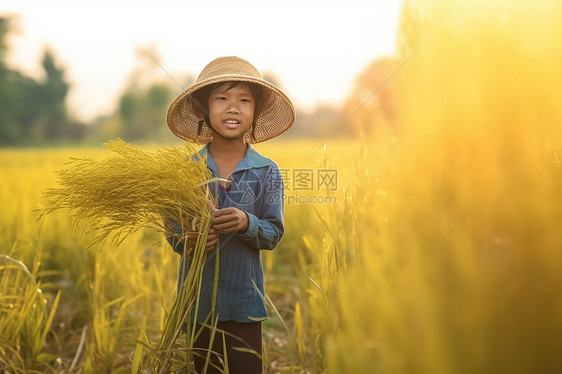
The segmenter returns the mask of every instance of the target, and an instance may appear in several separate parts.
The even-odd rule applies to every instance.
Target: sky
[[[260,72],[272,74],[298,107],[310,110],[320,103],[335,104],[342,102],[351,89],[356,76],[377,58],[397,54],[396,39],[402,0],[309,0],[263,1],[251,0],[228,1],[116,0],[99,0],[2,0],[0,15],[16,15],[16,27],[10,39],[9,65],[35,78],[40,78],[40,58],[46,46],[54,52],[58,63],[65,67],[71,87],[69,98],[70,111],[76,118],[87,121],[98,115],[109,113],[115,108],[118,98],[131,80],[133,71],[143,71],[144,76],[136,75],[137,79],[156,77],[178,82],[178,94],[186,76],[196,77],[206,64],[217,57],[235,55],[250,61]]]

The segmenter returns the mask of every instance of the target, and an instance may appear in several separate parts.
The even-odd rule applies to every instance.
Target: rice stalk
[[[289,346],[289,351],[290,369],[293,373],[296,367],[294,360],[294,353],[296,349],[291,330],[283,318],[275,305],[271,299],[267,294],[262,294],[259,289],[255,282],[252,279],[252,284],[255,290],[257,291],[260,298],[264,301],[267,306],[271,308],[283,326],[286,332],[288,339],[290,347]],[[304,367],[303,365],[300,366]]]

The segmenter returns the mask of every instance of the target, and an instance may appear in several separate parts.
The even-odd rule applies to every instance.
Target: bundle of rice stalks
[[[49,213],[57,209],[68,208],[73,214],[77,227],[82,227],[84,232],[93,232],[97,234],[93,244],[104,241],[111,237],[111,244],[118,246],[126,237],[142,228],[150,227],[169,235],[174,234],[161,218],[173,220],[183,227],[192,227],[193,219],[200,222],[203,216],[210,215],[209,203],[211,198],[202,187],[210,178],[205,162],[191,160],[195,151],[189,144],[182,148],[157,149],[153,152],[140,150],[121,140],[116,140],[106,145],[115,155],[99,161],[89,158],[73,158],[64,169],[57,171],[60,188],[51,189],[46,193],[48,200],[45,213]]]
[[[199,232],[199,239],[194,250],[188,254],[191,259],[189,268],[182,269],[182,274],[186,274],[183,284],[167,318],[160,340],[155,346],[145,345],[150,355],[150,365],[160,372],[168,370],[175,343],[189,319],[192,309],[197,307],[197,297],[202,272],[206,257],[205,245],[207,233],[211,223],[211,213],[209,204],[215,202],[206,185],[213,181],[204,160],[193,160],[192,156],[196,151],[188,144],[183,148],[160,148],[153,152],[140,150],[121,140],[106,144],[114,155],[99,161],[88,158],[74,158],[61,170],[57,172],[60,187],[47,191],[48,200],[44,214],[63,208],[69,209],[75,218],[74,224],[85,233],[95,233],[93,244],[102,243],[109,239],[111,244],[118,246],[130,235],[142,228],[153,228],[168,237],[176,236],[183,245],[184,255],[188,255],[186,241],[182,236],[191,232]],[[181,225],[183,234],[179,234],[172,228],[171,221]]]

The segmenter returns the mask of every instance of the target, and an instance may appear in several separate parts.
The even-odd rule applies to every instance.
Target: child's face
[[[226,83],[215,88],[211,93],[209,99],[209,113],[212,126],[213,132],[224,138],[235,140],[242,139],[247,130],[251,128],[254,117],[254,111],[255,103],[251,92],[248,85],[242,84],[232,87],[230,83]]]

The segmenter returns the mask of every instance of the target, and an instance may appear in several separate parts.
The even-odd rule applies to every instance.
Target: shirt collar
[[[252,146],[248,144],[246,154],[239,164],[238,164],[233,173],[244,170],[255,168],[267,167],[269,163],[268,159],[257,152]],[[214,161],[208,151],[208,144],[206,144],[198,153],[202,159],[207,159],[207,164],[210,169],[217,175],[218,175],[217,169]]]

